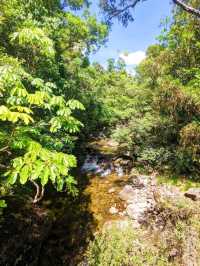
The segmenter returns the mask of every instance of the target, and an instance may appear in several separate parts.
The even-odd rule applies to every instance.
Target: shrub
[[[170,265],[172,264],[167,264],[167,260],[152,246],[145,240],[145,236],[143,231],[138,229],[136,232],[133,228],[132,229],[131,224],[124,229],[120,229],[114,226],[110,229],[105,230],[101,233],[96,236],[94,241],[90,243],[87,255],[88,264],[91,266],[127,266],[131,265],[144,266],[153,266],[157,265],[162,266]]]

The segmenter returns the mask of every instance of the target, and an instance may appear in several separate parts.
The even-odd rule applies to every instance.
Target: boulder
[[[130,185],[126,185],[119,194],[120,199],[126,201],[130,201],[134,200],[135,196],[135,192],[134,188]]]
[[[127,215],[132,219],[137,220],[135,221],[140,221],[142,219],[145,212],[146,211],[147,211],[149,207],[150,209],[150,205],[146,202],[134,202],[136,203],[129,204],[126,209]]]
[[[186,191],[184,195],[189,198],[195,201],[198,200],[200,200],[200,188],[191,188],[187,191]]]

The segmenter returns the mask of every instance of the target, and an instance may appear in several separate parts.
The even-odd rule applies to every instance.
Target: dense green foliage
[[[80,9],[84,3],[83,1],[67,1],[65,11],[62,11],[59,1],[42,1],[0,0],[0,21],[0,150],[1,154],[0,161],[1,182],[7,182],[12,185],[18,181],[23,184],[30,180],[35,184],[40,184],[44,187],[50,180],[57,189],[62,190],[66,185],[69,192],[76,192],[74,186],[76,182],[70,174],[70,169],[76,166],[76,159],[72,152],[78,131],[84,126],[80,120],[82,112],[85,108],[81,102],[81,94],[84,87],[81,76],[89,73],[88,54],[104,42],[107,32],[107,27],[97,22],[96,18],[87,14],[82,18],[73,14],[69,8]]]
[[[150,166],[159,169],[164,166],[185,174],[191,173],[198,178],[200,167],[200,148],[199,144],[200,140],[200,96],[199,92],[200,80],[200,21],[181,10],[176,10],[170,22],[167,19],[163,26],[163,30],[160,36],[158,37],[159,43],[149,47],[146,53],[146,59],[137,67],[136,74],[134,81],[130,82],[130,78],[126,77],[125,86],[128,90],[120,85],[114,87],[116,97],[110,101],[110,93],[107,94],[104,101],[109,110],[113,112],[113,118],[120,113],[117,125],[113,125],[111,119],[112,132],[112,136],[122,144],[136,159],[142,166]],[[119,74],[120,82],[123,80]],[[111,107],[114,103],[115,110]],[[191,1],[193,5],[196,1]]]
[[[39,202],[44,194],[44,190],[49,183],[58,191],[65,191],[76,196],[78,192],[77,180],[72,176],[72,171],[77,165],[76,153],[81,155],[82,150],[76,150],[91,138],[105,136],[118,142],[120,150],[116,144],[117,156],[131,157],[135,167],[139,166],[151,171],[156,170],[183,174],[189,178],[199,179],[200,169],[200,20],[180,8],[175,8],[171,19],[166,19],[157,43],[149,47],[146,52],[146,58],[137,66],[135,75],[128,74],[123,60],[108,59],[107,69],[96,63],[90,64],[90,54],[106,43],[109,27],[105,24],[100,22],[89,11],[89,1],[85,0],[0,0],[0,194],[0,215],[9,202],[4,196],[16,193],[18,199],[21,184],[36,188],[35,196],[29,188],[27,194],[33,194],[33,203]],[[89,245],[86,259],[91,266],[122,265],[182,265],[185,249],[191,232],[195,232],[195,240],[198,244],[195,249],[199,255],[199,239],[200,232],[199,213],[195,211],[198,205],[186,203],[162,202],[155,207],[157,217],[148,217],[151,223],[147,227],[136,232],[129,226],[122,231],[115,227],[97,234],[93,242]],[[101,1],[106,19],[117,6],[124,7],[127,1]],[[124,25],[133,20],[132,14],[128,9],[116,15]],[[177,260],[171,261],[170,254],[174,247],[178,250]],[[153,230],[158,220],[165,223],[163,230]],[[188,0],[188,4],[196,8],[200,0]],[[72,212],[76,201],[67,198]],[[85,229],[81,223],[80,230],[77,235]],[[61,239],[59,247],[63,244]],[[80,196],[80,202],[84,197]]]
[[[103,129],[119,142],[124,150],[129,152],[141,165],[155,168],[168,167],[184,173],[191,173],[197,177],[200,170],[199,154],[200,122],[199,90],[200,80],[200,41],[199,20],[193,17],[180,9],[175,10],[172,21],[163,26],[163,30],[159,38],[159,43],[148,48],[145,59],[137,68],[135,77],[128,74],[122,59],[116,62],[112,59],[108,59],[108,69],[104,68],[98,64],[90,65],[88,56],[105,42],[108,31],[106,26],[100,23],[86,11],[82,16],[74,14],[72,10],[81,9],[88,4],[84,1],[68,1],[63,3],[64,12],[59,1],[7,1],[1,0],[0,29],[0,119],[1,126],[0,135],[0,165],[2,186],[8,182],[11,186],[19,181],[22,185],[31,180],[44,187],[50,180],[59,191],[66,185],[69,191],[76,192],[74,186],[76,182],[70,174],[70,169],[76,166],[76,159],[72,152],[80,129],[82,136],[88,136],[98,132]],[[198,1],[192,0],[191,5],[196,6]]]

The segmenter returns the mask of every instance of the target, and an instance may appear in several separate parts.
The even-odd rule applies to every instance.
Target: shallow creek
[[[118,195],[120,191],[128,179],[128,175],[125,174],[125,170],[119,165],[114,165],[112,161],[112,157],[109,158],[108,155],[106,156],[101,153],[101,154],[93,156],[89,155],[86,158],[85,162],[82,167],[82,172],[85,172],[89,177],[89,184],[86,188],[84,192],[87,195],[89,195],[91,200],[89,204],[89,209],[92,213],[97,223],[97,228],[100,229],[105,222],[112,220],[121,218],[121,214],[125,207],[123,202],[120,199]],[[115,207],[119,210],[119,214],[111,214],[109,211],[111,207]]]
[[[93,237],[95,233],[101,229],[106,222],[118,219],[123,219],[120,213],[125,209],[124,202],[120,200],[118,194],[122,188],[128,181],[129,177],[124,170],[116,160],[118,152],[116,144],[105,140],[101,140],[90,143],[88,147],[88,152],[78,172],[79,178],[79,183],[80,191],[79,196],[75,199],[66,199],[66,195],[56,199],[55,204],[49,206],[56,214],[56,221],[54,224],[55,231],[47,239],[41,254],[47,259],[39,265],[46,266],[63,265],[76,266],[82,260],[84,252],[87,248],[88,243]],[[109,211],[111,207],[115,207],[120,211],[116,214],[111,214]],[[55,261],[55,256],[59,256],[59,260]]]
[[[125,171],[120,165],[116,143],[105,140],[101,140],[90,143],[88,148],[88,152],[85,156],[85,160],[75,174],[79,182],[79,195],[76,197],[69,196],[66,192],[59,193],[50,187],[43,200],[39,205],[32,205],[30,201],[30,193],[32,193],[32,187],[27,193],[27,200],[21,200],[19,196],[8,199],[8,207],[5,211],[5,217],[1,225],[0,246],[1,250],[0,259],[0,265],[17,266],[29,265],[40,266],[76,266],[81,260],[89,242],[93,237],[95,232],[101,229],[106,222],[122,218],[121,212],[125,209],[124,202],[120,200],[118,195],[123,186],[127,183],[129,178]],[[111,207],[115,207],[120,211],[116,214],[111,214],[109,211]],[[21,191],[22,195],[27,192]],[[7,230],[9,225],[9,231]]]

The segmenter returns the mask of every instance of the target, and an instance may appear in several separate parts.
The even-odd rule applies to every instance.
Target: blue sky
[[[170,4],[170,0],[148,0],[143,3],[138,5],[135,10],[134,14],[135,21],[129,24],[128,28],[121,26],[117,20],[115,20],[110,33],[108,42],[106,43],[106,47],[102,47],[97,53],[91,56],[91,61],[96,61],[100,63],[105,66],[108,58],[114,58],[116,59],[125,52],[129,53],[129,58],[124,58],[128,65],[128,69],[133,68],[134,64],[131,63],[137,63],[144,57],[144,53],[148,46],[156,42],[155,38],[158,36],[161,30],[160,25],[160,21],[171,14],[172,4]],[[98,14],[98,10],[96,4],[97,0],[93,1],[93,6],[92,11]]]

